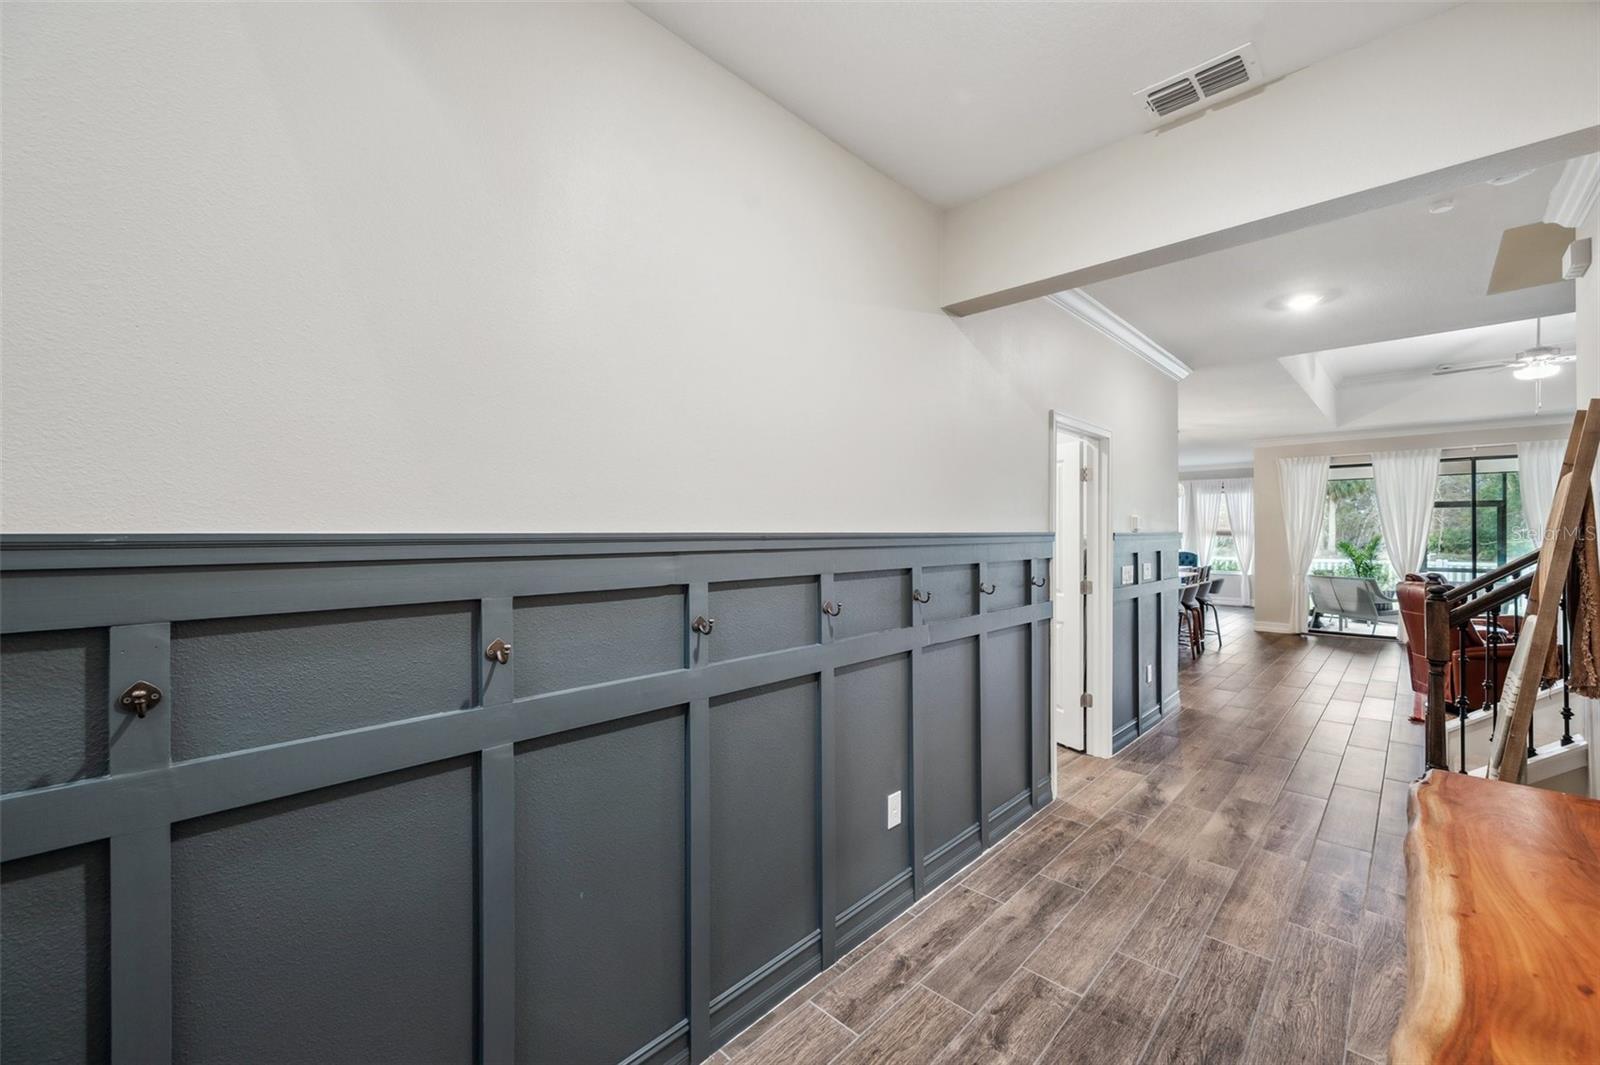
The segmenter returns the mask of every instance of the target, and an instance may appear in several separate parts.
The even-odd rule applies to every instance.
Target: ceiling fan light
[[[1550,378],[1560,373],[1560,366],[1546,361],[1534,361],[1516,367],[1513,371],[1513,376],[1517,379],[1527,381],[1534,381]]]

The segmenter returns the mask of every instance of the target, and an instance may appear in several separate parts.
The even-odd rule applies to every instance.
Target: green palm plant
[[[1340,540],[1337,545],[1339,551],[1347,557],[1356,578],[1381,579],[1381,568],[1378,558],[1381,537],[1373,536],[1369,541],[1359,545],[1348,540]]]

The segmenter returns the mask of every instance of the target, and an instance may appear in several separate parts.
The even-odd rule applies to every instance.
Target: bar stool
[[[1197,628],[1196,620],[1198,615],[1197,597],[1199,589],[1199,584],[1190,584],[1183,587],[1180,600],[1180,622],[1187,638],[1192,657],[1198,657],[1203,648],[1202,632]]]
[[[1222,638],[1220,630],[1220,614],[1216,603],[1212,601],[1212,597],[1220,593],[1223,583],[1223,578],[1219,577],[1197,585],[1197,593],[1196,597],[1201,619],[1201,642],[1209,631],[1215,633],[1219,651],[1222,646]],[[1205,622],[1205,613],[1208,608],[1214,620],[1214,628],[1207,630]]]

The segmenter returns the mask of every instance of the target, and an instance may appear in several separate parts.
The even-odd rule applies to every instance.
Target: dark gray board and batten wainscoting
[[[9,1062],[411,1061],[696,1062],[1049,801],[1047,534],[986,535],[590,537],[12,537],[0,539],[0,958],[0,1056]],[[118,703],[136,681],[163,691],[142,719]],[[887,795],[903,792],[903,824],[887,828]],[[484,656],[496,638],[513,645],[504,665]],[[691,631],[700,616],[717,619],[709,636]]]
[[[1178,614],[1181,595],[1178,570],[1179,534],[1167,532],[1113,534],[1113,752],[1121,750],[1178,708]]]

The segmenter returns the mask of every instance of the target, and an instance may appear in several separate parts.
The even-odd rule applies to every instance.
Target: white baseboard
[[[1291,624],[1287,622],[1268,621],[1257,619],[1254,622],[1254,629],[1259,632],[1275,634],[1292,634],[1294,630]]]

